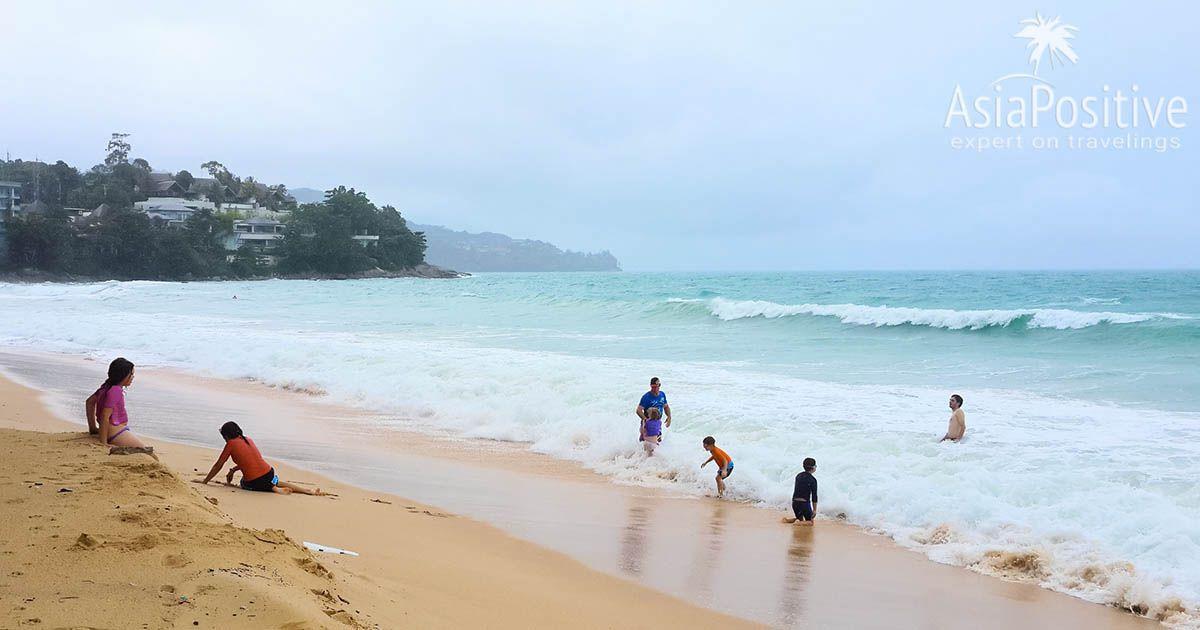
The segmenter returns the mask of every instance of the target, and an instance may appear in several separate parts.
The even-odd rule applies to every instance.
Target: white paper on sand
[[[360,555],[356,552],[350,551],[333,547],[326,546],[304,540],[303,544],[306,548],[313,551],[338,554],[358,557]]]

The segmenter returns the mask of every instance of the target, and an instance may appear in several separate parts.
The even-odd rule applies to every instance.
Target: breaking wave
[[[1037,308],[1013,310],[1008,309],[964,310],[859,305],[855,304],[782,304],[758,300],[732,300],[718,297],[707,300],[672,298],[669,302],[687,304],[703,304],[711,315],[726,321],[754,318],[772,319],[799,316],[833,317],[846,324],[879,327],[903,326],[907,325],[956,330],[980,330],[988,328],[1031,328],[1073,330],[1108,324],[1134,324],[1158,320],[1180,320],[1193,318],[1172,313],[1136,313],[1100,312]]]

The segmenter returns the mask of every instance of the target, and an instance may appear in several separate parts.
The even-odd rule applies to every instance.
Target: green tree
[[[60,217],[37,215],[11,218],[6,224],[8,235],[8,261],[11,266],[18,268],[34,268],[49,271],[69,271],[74,255],[75,235],[67,221]]]
[[[342,186],[326,191],[325,201],[319,204],[306,204],[294,210],[281,251],[283,258],[280,268],[289,273],[313,271],[325,273],[352,273],[374,268],[396,270],[412,267],[423,262],[425,247],[424,235],[412,232],[398,211],[389,205],[380,210],[361,192]],[[354,239],[355,235],[374,235],[380,238],[366,247]]]
[[[189,190],[195,178],[193,176],[188,170],[180,170],[175,176],[175,180],[185,191]]]
[[[227,266],[226,259],[227,253],[224,246],[224,242],[232,232],[232,220],[227,216],[216,214],[209,210],[205,209],[196,212],[185,222],[182,232],[189,246],[195,253],[203,267],[207,270],[205,274],[209,276],[224,275]]]
[[[155,276],[152,263],[160,261],[153,256],[157,243],[158,231],[153,228],[147,215],[130,209],[115,210],[112,215],[102,220],[95,229],[93,237],[93,256],[99,271],[125,278],[151,278]]]
[[[82,186],[82,178],[77,170],[61,161],[51,165],[36,161],[13,160],[9,161],[0,160],[0,179],[19,182],[23,184],[21,196],[25,202],[40,201],[55,209],[69,205],[68,200]]]
[[[204,193],[208,200],[219,206],[226,202],[224,186],[218,182],[211,182],[208,186]]]
[[[155,246],[148,254],[149,264],[142,272],[148,276],[172,280],[190,279],[207,276],[209,268],[189,242],[187,236],[179,231],[171,230],[162,230],[156,236]]]
[[[240,180],[232,174],[232,172],[222,164],[216,161],[208,161],[201,165],[212,177],[222,184],[228,187],[236,195],[240,189]]]
[[[248,176],[240,182],[240,186],[235,193],[240,201],[248,201],[257,197],[259,193],[257,183],[252,176]]]
[[[288,222],[288,229],[280,248],[282,258],[280,269],[286,273],[318,272],[323,273],[354,273],[372,268],[374,262],[352,237],[355,233],[350,216],[341,209],[323,203],[302,205],[294,211]]]
[[[269,273],[269,266],[262,262],[259,254],[251,244],[245,244],[237,249],[229,266],[230,275],[239,278],[249,278],[260,277]]]
[[[410,231],[402,215],[393,206],[385,206],[377,213],[376,232],[380,238],[374,254],[380,268],[391,270],[410,268],[423,263],[426,246],[424,233]]]
[[[131,134],[125,133],[119,133],[113,132],[107,146],[104,164],[107,169],[111,170],[119,164],[123,164],[128,163],[129,154],[131,150],[131,146],[127,139]]]

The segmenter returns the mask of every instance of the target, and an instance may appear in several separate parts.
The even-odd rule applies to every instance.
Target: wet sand
[[[0,492],[7,532],[0,544],[0,627],[207,628],[491,628],[628,627],[751,628],[756,624],[717,613],[587,567],[572,558],[508,535],[493,527],[386,493],[366,491],[269,459],[282,479],[320,488],[337,496],[287,496],[250,492],[221,485],[187,483],[211,465],[217,451],[152,439],[162,465],[145,455],[112,456],[83,431],[37,432],[7,427],[44,430],[80,428],[55,418],[40,404],[37,391],[0,378]],[[298,544],[306,540],[360,552],[358,557],[308,552]]]
[[[1022,583],[1009,582],[929,561],[924,556],[898,548],[890,540],[835,521],[823,521],[811,529],[779,524],[782,513],[725,501],[679,496],[650,489],[616,485],[580,467],[523,451],[519,445],[430,437],[407,431],[404,422],[322,402],[319,397],[242,382],[203,378],[167,369],[141,369],[128,397],[132,427],[141,434],[194,445],[220,446],[216,429],[223,420],[237,420],[270,456],[349,484],[390,493],[495,526],[519,538],[575,558],[590,567],[715,610],[777,627],[852,628],[1006,628],[1012,625],[1065,628],[1152,628],[1155,622]],[[0,353],[0,365],[16,378],[43,391],[55,412],[66,417],[81,416],[80,402],[101,378],[103,364],[59,355]]]

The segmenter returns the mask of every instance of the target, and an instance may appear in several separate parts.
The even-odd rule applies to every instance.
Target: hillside
[[[456,231],[440,226],[410,224],[411,230],[424,232],[426,236],[426,260],[431,264],[468,272],[491,271],[620,271],[619,261],[610,252],[587,253],[562,250],[548,242],[515,238],[492,232],[474,233]]]
[[[535,240],[515,239],[503,234],[489,232],[473,233],[452,230],[443,226],[420,225],[409,223],[410,230],[425,232],[427,245],[425,256],[427,262],[436,266],[468,272],[491,271],[620,271],[619,261],[610,252],[587,253],[562,250],[550,243]],[[314,203],[324,200],[324,192],[315,189],[299,187],[288,191],[300,203]]]

